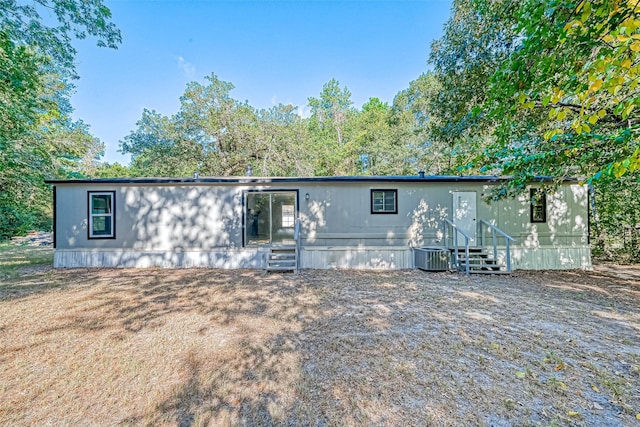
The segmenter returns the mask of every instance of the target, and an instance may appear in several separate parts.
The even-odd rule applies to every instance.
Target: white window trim
[[[115,236],[115,192],[111,191],[90,191],[88,194],[88,199],[89,207],[88,211],[89,217],[89,239],[113,239]],[[110,196],[110,214],[93,214],[93,196],[98,196],[100,195],[106,195]],[[95,217],[111,217],[111,229],[109,234],[94,234],[93,223]]]

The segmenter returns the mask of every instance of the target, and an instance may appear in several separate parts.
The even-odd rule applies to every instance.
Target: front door
[[[297,192],[251,192],[246,194],[245,215],[245,232],[247,245],[295,245],[294,234],[297,211],[296,206]]]
[[[470,245],[476,245],[476,192],[453,192],[453,221],[459,229],[466,233],[470,238]],[[464,246],[464,238],[459,235],[458,238],[458,246]]]

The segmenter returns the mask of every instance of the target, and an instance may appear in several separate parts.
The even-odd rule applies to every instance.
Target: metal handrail
[[[448,219],[444,218],[445,228],[445,234],[444,239],[446,244],[448,245],[448,238],[447,234],[448,228],[446,225],[452,226],[451,227],[454,232],[454,249],[456,269],[458,269],[459,265],[458,250],[458,234],[460,234],[464,237],[465,241],[465,273],[468,277],[470,273],[470,268],[469,264],[470,260],[469,253],[469,243],[471,239],[469,235],[458,227],[458,226]]]
[[[511,266],[510,243],[511,241],[515,242],[516,240],[505,232],[494,225],[485,220],[480,220],[479,223],[488,226],[491,231],[492,235],[493,250],[494,260],[497,260],[497,234],[501,234],[505,238],[506,246],[506,266],[507,272],[511,272]]]
[[[301,223],[299,218],[297,218],[295,223],[294,234],[296,257],[296,272],[299,271],[300,245],[300,231]]]

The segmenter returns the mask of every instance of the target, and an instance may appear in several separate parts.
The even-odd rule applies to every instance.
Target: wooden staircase
[[[281,272],[288,271],[296,272],[298,269],[297,251],[296,246],[274,246],[271,247],[267,256],[267,266],[266,270],[269,272],[273,271],[277,271]]]
[[[478,222],[480,241],[480,247],[471,247],[470,244],[473,240],[468,233],[460,229],[457,224],[447,218],[443,219],[445,245],[451,252],[451,263],[453,268],[459,271],[464,271],[466,275],[473,274],[507,274],[512,272],[511,261],[510,242],[515,242],[515,239],[489,222],[482,219]],[[497,245],[498,239],[504,239],[506,248],[505,259],[505,264],[498,264],[498,255]],[[485,228],[490,231],[492,252],[488,252],[483,249],[484,235]],[[448,234],[450,228],[452,231],[452,244],[450,244]]]
[[[505,274],[509,273],[508,269],[506,264],[499,263],[498,260],[493,257],[493,255],[482,248],[469,248],[469,274]],[[459,271],[466,271],[466,267],[467,263],[464,248],[461,250],[459,249],[457,253],[457,259],[455,259],[455,250],[450,248],[454,267]]]

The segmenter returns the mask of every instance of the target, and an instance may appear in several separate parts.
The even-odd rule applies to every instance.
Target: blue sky
[[[91,126],[92,133],[107,145],[104,161],[128,163],[129,158],[118,153],[118,142],[134,129],[144,107],[168,115],[178,112],[179,99],[189,81],[198,80],[214,72],[223,80],[232,82],[236,88],[231,92],[234,98],[247,101],[256,108],[265,108],[278,103],[297,105],[303,115],[309,96],[318,96],[324,83],[335,77],[351,91],[355,106],[360,107],[372,96],[390,102],[396,94],[427,69],[427,59],[431,41],[439,37],[450,10],[451,0],[389,1],[183,1],[104,0],[123,35],[123,44],[116,50],[96,47],[94,39],[76,42],[78,79],[76,92],[72,99],[76,118],[80,118]]]

